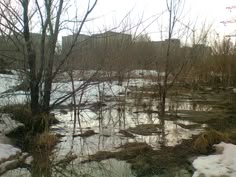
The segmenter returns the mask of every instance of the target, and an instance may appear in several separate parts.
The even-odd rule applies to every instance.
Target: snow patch
[[[9,133],[15,129],[19,127],[24,126],[23,124],[10,118],[11,117],[7,114],[3,114],[1,115],[0,124],[0,133],[4,134],[8,134]]]
[[[235,177],[236,175],[236,145],[224,143],[225,142],[221,142],[220,144],[215,145],[217,152],[222,151],[222,153],[220,154],[198,157],[195,161],[194,159],[193,165],[196,170],[193,176],[194,177],[198,177],[202,176],[209,177],[213,177],[211,176],[218,177],[222,176]]]
[[[0,74],[0,80],[1,84],[0,85],[0,105],[2,106],[12,104],[19,104],[25,102],[26,102],[28,93],[23,91],[13,91],[13,88],[21,83],[22,79],[19,78],[19,73],[16,75]]]
[[[159,72],[155,70],[132,70],[130,73],[132,78],[133,77],[140,77],[143,76],[141,77],[148,76],[163,76],[166,74],[163,72]]]
[[[4,160],[8,159],[12,156],[14,156],[20,153],[21,151],[20,149],[8,144],[0,144],[0,162]]]

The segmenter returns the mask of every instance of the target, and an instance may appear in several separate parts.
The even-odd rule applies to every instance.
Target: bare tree
[[[12,1],[6,0],[0,1],[0,9],[1,11],[0,16],[1,20],[0,23],[2,36],[6,36],[10,39],[14,39],[18,40],[14,45],[18,48],[22,48],[21,51],[27,64],[25,69],[25,73],[28,79],[30,92],[30,105],[33,116],[42,113],[49,113],[51,107],[50,106],[52,83],[58,73],[67,60],[79,36],[83,26],[88,16],[94,8],[98,0],[90,1],[88,0],[87,8],[81,20],[70,16],[66,16],[70,9],[70,1],[66,0],[60,0],[56,1],[52,0],[47,0],[41,1],[37,0],[33,1],[27,0],[19,0],[21,1],[13,0]],[[69,50],[59,59],[57,53],[56,53],[58,37],[61,30],[67,25],[72,22],[79,26]],[[37,22],[37,26],[38,36],[31,32]],[[37,47],[33,42],[38,40]],[[18,11],[14,10],[18,8]]]
[[[168,34],[167,43],[165,48],[166,52],[164,60],[164,74],[163,82],[158,84],[159,86],[160,107],[160,115],[163,116],[165,115],[165,110],[167,91],[168,87],[167,83],[170,75],[171,74],[170,65],[170,58],[173,51],[171,51],[172,47],[172,40],[174,31],[177,21],[178,17],[179,19],[179,14],[181,3],[181,1],[179,0],[166,0],[166,3],[168,15]]]
[[[165,115],[166,101],[168,91],[176,82],[182,72],[184,68],[188,63],[192,57],[188,53],[188,49],[181,47],[181,42],[179,38],[183,39],[186,38],[185,42],[187,43],[187,38],[191,38],[190,36],[193,32],[193,37],[195,31],[191,30],[190,23],[186,24],[182,22],[183,18],[182,14],[184,7],[184,0],[166,0],[167,14],[168,18],[167,28],[166,30],[167,38],[159,43],[156,44],[159,49],[157,53],[156,65],[158,74],[157,79],[158,84],[157,89],[158,89],[160,102],[159,109],[160,116],[162,117]],[[161,36],[163,36],[163,26],[161,26]]]

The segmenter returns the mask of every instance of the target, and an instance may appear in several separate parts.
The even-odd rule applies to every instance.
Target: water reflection
[[[56,155],[54,159],[57,161],[64,158],[69,154],[75,154],[78,158],[73,161],[74,166],[70,163],[69,171],[73,171],[85,174],[90,174],[97,176],[124,176],[123,172],[129,176],[133,176],[128,166],[125,162],[119,162],[113,159],[99,163],[95,162],[84,164],[80,164],[80,162],[86,160],[88,156],[94,154],[99,151],[117,151],[117,147],[121,146],[128,142],[145,142],[155,149],[159,149],[162,145],[169,146],[173,146],[180,143],[184,139],[191,138],[192,135],[202,131],[201,125],[200,127],[193,129],[186,129],[179,125],[192,125],[193,123],[189,121],[171,121],[160,119],[156,111],[157,109],[153,100],[148,106],[142,107],[144,106],[135,107],[130,100],[128,105],[121,105],[109,107],[109,106],[94,110],[86,109],[80,112],[81,121],[81,125],[84,131],[92,129],[98,134],[85,138],[79,136],[75,137],[72,136],[72,131],[79,132],[80,130],[78,127],[73,131],[73,118],[71,118],[72,112],[65,115],[56,114],[62,123],[52,127],[52,132],[64,135],[59,143],[58,143],[54,151]],[[145,136],[136,134],[134,138],[123,137],[118,131],[143,124],[156,124],[160,125],[158,128],[158,133]],[[178,108],[189,109],[193,107],[184,107],[190,103],[183,103]],[[116,172],[113,167],[116,169],[121,168]],[[99,169],[97,170],[93,170],[89,171],[89,169]],[[147,111],[154,109],[155,111]],[[108,165],[110,169],[107,169]]]
[[[191,129],[185,127],[195,124],[189,121],[170,120],[160,119],[158,115],[158,101],[155,96],[150,97],[154,93],[149,93],[149,98],[142,93],[136,93],[138,94],[128,97],[117,97],[116,100],[110,100],[106,102],[107,106],[102,106],[98,104],[96,107],[89,107],[79,110],[80,126],[76,125],[74,128],[74,115],[73,111],[68,109],[68,114],[61,114],[59,110],[53,111],[61,123],[51,127],[51,132],[62,135],[62,137],[52,152],[40,152],[32,154],[34,159],[31,172],[33,177],[47,176],[81,176],[82,174],[86,176],[99,176],[108,177],[112,176],[116,177],[130,176],[134,176],[130,169],[130,165],[123,161],[118,161],[114,159],[111,159],[100,162],[94,162],[82,164],[82,162],[88,159],[88,156],[94,154],[99,151],[118,151],[117,147],[125,144],[128,142],[145,142],[155,150],[159,149],[163,146],[174,146],[180,143],[184,139],[191,138],[192,135],[200,133],[202,129],[201,125],[195,127]],[[169,113],[178,115],[180,111],[202,111],[204,112],[213,110],[211,106],[202,104],[197,100],[186,98],[168,98],[166,109]],[[134,137],[132,138],[123,136],[119,131],[128,129],[130,127],[134,127],[145,124],[158,125],[156,132],[149,135],[141,135],[133,133]],[[83,133],[88,130],[94,130],[97,134],[87,137],[73,136],[81,133],[81,129]],[[103,95],[99,95],[100,104],[106,101],[106,99]],[[76,157],[76,159],[70,159],[70,157]]]
[[[53,133],[60,134],[62,137],[52,152],[41,152],[33,153],[33,160],[31,171],[19,169],[17,169],[24,172],[13,171],[6,174],[9,176],[14,176],[14,174],[23,173],[23,176],[43,177],[58,176],[67,176],[73,177],[85,175],[90,176],[102,176],[106,177],[115,176],[120,177],[127,176],[135,176],[130,169],[130,165],[123,161],[118,161],[114,159],[111,159],[100,162],[80,163],[87,160],[88,156],[94,154],[99,151],[118,151],[117,147],[125,144],[128,142],[145,142],[151,146],[155,150],[159,149],[163,146],[173,146],[180,143],[184,139],[191,138],[192,135],[198,133],[203,130],[200,125],[198,128],[190,129],[184,128],[184,126],[195,124],[189,121],[170,120],[160,119],[156,111],[155,101],[151,101],[148,105],[136,107],[132,105],[132,100],[124,105],[120,104],[116,106],[108,107],[110,106],[103,107],[96,110],[85,109],[80,112],[81,125],[83,132],[93,129],[97,134],[88,137],[72,136],[79,133],[80,133],[80,127],[76,126],[74,130],[73,113],[70,109],[67,114],[60,114],[60,110],[55,110],[55,113],[61,123],[50,128]],[[134,138],[126,137],[119,133],[119,130],[122,130],[144,124],[158,124],[157,132],[146,136],[133,133]],[[70,159],[70,157],[76,157],[76,159]]]
[[[183,99],[175,100],[177,99],[172,100],[168,99],[167,104],[168,111],[177,111],[177,112],[182,110],[189,111],[200,111],[205,112],[212,111],[212,105],[208,105],[203,102],[198,100]]]

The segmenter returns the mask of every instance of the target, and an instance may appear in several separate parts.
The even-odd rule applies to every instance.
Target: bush
[[[202,133],[198,136],[194,142],[193,147],[194,150],[202,154],[206,154],[210,153],[214,151],[213,149],[213,145],[216,144],[217,144],[223,141],[224,142],[229,142],[231,141],[226,134],[219,132],[215,130],[209,130],[207,131]]]

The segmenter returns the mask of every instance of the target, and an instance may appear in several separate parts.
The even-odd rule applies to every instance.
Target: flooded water
[[[108,104],[108,106],[103,107],[99,110],[95,110],[87,109],[82,111],[80,115],[82,130],[84,132],[88,130],[94,130],[96,134],[86,138],[78,136],[73,136],[73,134],[79,134],[81,130],[78,124],[76,130],[73,129],[73,113],[67,110],[67,114],[60,114],[59,110],[55,110],[56,117],[62,122],[59,124],[51,127],[51,131],[64,136],[60,140],[60,142],[56,146],[54,150],[53,161],[59,161],[64,158],[69,154],[75,154],[78,158],[72,162],[74,165],[66,167],[68,171],[73,171],[75,177],[78,174],[88,174],[91,176],[118,177],[129,176],[136,176],[134,172],[130,169],[130,165],[123,161],[119,161],[114,159],[110,159],[99,162],[93,162],[82,164],[79,162],[86,160],[90,154],[92,155],[99,151],[110,151],[114,152],[120,150],[116,148],[129,142],[144,142],[151,146],[155,150],[160,149],[161,145],[170,146],[174,146],[180,143],[184,139],[189,139],[193,135],[199,134],[203,129],[205,125],[203,124],[198,124],[195,128],[191,129],[183,128],[183,126],[196,125],[196,123],[190,121],[178,120],[173,121],[169,120],[165,120],[163,125],[157,132],[150,135],[142,135],[133,133],[134,137],[132,138],[123,136],[119,131],[145,124],[162,124],[155,110],[155,105],[151,106],[153,113],[148,112],[146,108],[134,106],[136,100],[127,100],[128,104],[121,108],[120,106],[113,103]],[[179,103],[180,108],[190,108],[186,106],[187,102],[181,102],[181,104]]]
[[[68,176],[72,177],[81,176],[120,177],[136,177],[135,171],[131,170],[129,163],[114,159],[103,160],[99,162],[92,162],[80,163],[87,160],[89,156],[101,151],[108,151],[115,152],[120,150],[118,147],[129,142],[144,142],[151,146],[154,150],[158,150],[163,146],[174,146],[181,143],[183,139],[188,139],[202,132],[207,125],[198,120],[209,114],[218,113],[215,108],[215,99],[209,104],[203,97],[198,96],[193,99],[191,95],[169,98],[167,100],[166,111],[170,118],[163,120],[158,117],[158,100],[152,97],[144,96],[139,97],[140,93],[134,91],[130,96],[121,95],[115,99],[108,97],[104,97],[104,106],[81,107],[82,109],[79,115],[81,126],[80,128],[77,122],[75,130],[73,113],[70,109],[58,110],[53,111],[61,123],[51,127],[51,132],[61,136],[60,142],[56,146],[51,154],[40,154],[44,162],[41,166],[39,160],[35,158],[33,162],[39,169],[30,171],[21,168],[7,172],[4,176],[7,177],[16,175],[21,176]],[[162,125],[157,127],[155,132],[150,134],[144,135],[142,133],[129,131],[134,137],[125,137],[119,130],[132,130],[139,125]],[[188,177],[192,174],[184,169],[173,169],[172,174],[160,175],[157,177],[166,177],[174,174],[177,177]],[[76,155],[77,158],[68,163],[63,164],[58,163],[70,155]],[[85,131],[92,130],[97,134],[87,137],[76,136]],[[181,117],[191,117],[189,120],[181,119]],[[171,119],[171,116],[175,116],[175,119]]]

